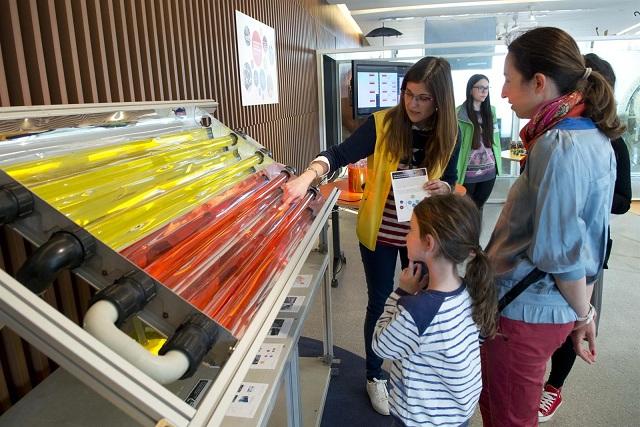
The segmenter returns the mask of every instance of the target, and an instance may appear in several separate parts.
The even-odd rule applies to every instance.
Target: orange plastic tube
[[[224,200],[235,200],[246,194],[253,194],[259,188],[267,183],[267,177],[261,173],[256,173],[219,195],[215,196],[207,202],[135,243],[120,252],[124,256],[141,268],[145,268],[155,260],[171,250],[177,245],[197,231],[208,224],[213,214]]]
[[[291,253],[296,246],[283,249],[283,251],[289,249],[287,253],[280,257],[271,264],[270,271],[264,279],[258,278],[257,280],[264,280],[265,284],[248,303],[241,306],[242,310],[236,315],[230,318],[226,326],[236,338],[241,338],[258,310],[262,305],[266,297],[272,288],[282,271],[286,266]],[[301,234],[310,224],[303,222],[299,223],[294,234]]]
[[[164,256],[157,259],[145,269],[148,273],[180,294],[195,283],[202,281],[202,273],[209,264],[208,260],[214,259],[219,255],[220,249],[230,243],[261,216],[278,199],[279,195],[276,191],[270,193],[246,210],[238,212],[232,218],[228,216],[217,222],[195,233],[178,245]]]
[[[270,227],[262,229],[252,240],[253,244],[248,246],[250,251],[242,256],[235,256],[234,268],[229,268],[220,272],[214,280],[223,284],[224,288],[209,301],[202,311],[214,319],[222,308],[244,284],[251,273],[255,271],[268,253],[275,250],[276,244],[295,225],[303,211],[307,209],[310,203],[315,197],[314,193],[309,192],[303,199],[293,206],[289,206],[287,210],[279,212]],[[196,307],[201,306],[203,302],[199,297]]]
[[[230,235],[231,241],[227,242],[221,240],[208,243],[207,250],[216,252],[213,256],[209,256],[195,268],[190,269],[182,278],[180,271],[176,272],[175,277],[168,280],[169,286],[172,287],[172,280],[180,280],[179,286],[174,289],[177,293],[197,307],[202,309],[220,289],[229,278],[236,272],[238,260],[246,259],[258,250],[256,246],[258,242],[253,240],[260,230],[274,228],[281,216],[282,209],[279,207],[282,195],[278,194],[265,211],[258,216],[253,215],[253,220],[244,230],[240,230],[234,235]],[[223,247],[227,248],[224,252],[233,256],[218,256],[217,251]]]
[[[229,200],[211,210],[208,224],[197,229],[186,239],[178,245],[166,256],[159,258],[148,267],[147,271],[159,280],[166,283],[170,286],[181,282],[184,276],[177,272],[184,272],[189,270],[189,265],[194,265],[194,254],[202,253],[202,242],[206,242],[212,239],[220,239],[221,243],[228,240],[225,236],[230,236],[226,230],[231,224],[236,234],[243,229],[232,224],[235,220],[252,214],[254,219],[261,212],[260,207],[270,195],[282,192],[279,188],[288,178],[288,173],[282,173],[267,184],[260,187],[255,190],[244,194],[237,199]],[[213,248],[208,247],[206,253],[212,254]],[[251,218],[247,218],[243,223],[248,223]],[[189,286],[183,282],[183,286]]]
[[[275,247],[266,250],[266,256],[259,263],[252,265],[256,269],[247,268],[249,274],[243,281],[233,296],[232,300],[227,303],[213,319],[231,331],[237,333],[260,305],[264,296],[273,285],[273,280],[286,266],[290,253],[295,247],[294,242],[300,237],[299,231],[306,225],[310,224],[311,212],[307,209],[296,222],[274,243]]]

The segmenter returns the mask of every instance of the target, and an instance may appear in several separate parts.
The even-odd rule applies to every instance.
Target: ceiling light
[[[483,1],[470,1],[450,3],[452,2],[433,4],[392,7],[364,9],[356,10],[351,11],[351,15],[358,15],[404,11],[429,9],[448,8],[461,8],[481,6],[504,5],[512,4],[554,2],[558,2],[563,0],[538,0],[533,2],[529,0],[487,0]]]
[[[346,19],[350,24],[355,32],[362,35],[362,31],[359,25],[355,20],[352,15],[345,3],[341,4],[336,5]]]
[[[617,35],[622,35],[633,30],[638,27],[640,27],[640,22],[629,27],[624,29],[617,33]]]
[[[404,21],[418,19],[423,19],[426,17],[412,16],[408,16],[406,17],[390,17],[381,19],[379,20],[383,22],[388,21]]]

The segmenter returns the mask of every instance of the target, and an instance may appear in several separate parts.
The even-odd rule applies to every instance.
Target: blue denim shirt
[[[568,323],[576,320],[576,315],[555,284],[554,277],[563,280],[576,280],[586,276],[589,284],[603,266],[616,170],[615,156],[608,138],[587,118],[566,118],[539,138],[529,154],[524,171],[512,186],[487,248],[488,255],[496,270],[496,283],[501,297],[535,267],[548,273],[543,279],[531,285],[503,310],[502,315],[508,318],[533,323]]]

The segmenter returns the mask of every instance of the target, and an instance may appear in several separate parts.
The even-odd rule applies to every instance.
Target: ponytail
[[[525,80],[531,80],[536,73],[541,73],[550,78],[554,81],[561,95],[565,95],[577,90],[583,95],[586,108],[585,116],[590,118],[605,135],[611,139],[615,139],[624,132],[624,128],[617,116],[615,102],[612,87],[598,70],[597,65],[590,67],[585,67],[585,59],[582,55],[576,42],[568,33],[558,28],[548,27],[538,27],[521,35],[508,45],[508,52],[513,56],[516,69],[520,72]],[[591,73],[590,68],[595,68]]]
[[[497,309],[498,305],[497,292],[493,282],[493,269],[486,255],[479,246],[481,223],[480,211],[470,197],[453,194],[435,195],[424,199],[414,208],[413,213],[419,228],[420,237],[431,235],[437,243],[438,255],[456,265],[464,263],[469,257],[470,253],[476,254],[467,262],[465,277],[465,281],[472,305],[472,318],[479,328],[482,336],[491,338],[495,335],[497,327]]]
[[[586,79],[586,85],[583,90],[583,94],[586,106],[585,115],[591,118],[596,125],[605,135],[611,139],[617,138],[624,132],[625,128],[621,123],[616,112],[616,105],[612,87],[606,79],[598,72],[594,70]]]
[[[472,300],[472,317],[474,321],[480,328],[480,334],[485,337],[493,337],[496,333],[497,328],[498,306],[498,301],[496,288],[493,283],[493,269],[490,264],[487,256],[480,248],[476,248],[474,257],[467,264],[465,279],[467,283],[467,288]]]

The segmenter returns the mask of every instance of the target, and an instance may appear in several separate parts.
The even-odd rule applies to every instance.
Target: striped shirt
[[[479,330],[472,318],[472,302],[464,284],[453,292],[443,292],[428,290],[416,295],[410,295],[400,289],[393,292],[385,302],[385,311],[378,320],[373,337],[372,347],[377,356],[393,360],[390,378],[390,414],[404,426],[458,426],[469,420],[475,411],[482,387],[479,345]]]
[[[406,246],[406,236],[409,232],[410,226],[410,222],[398,222],[397,217],[397,212],[395,204],[395,200],[392,187],[391,187],[384,207],[382,219],[377,239],[377,243],[398,247],[402,247]],[[409,169],[407,165],[401,162],[398,166],[397,170],[404,170]]]

